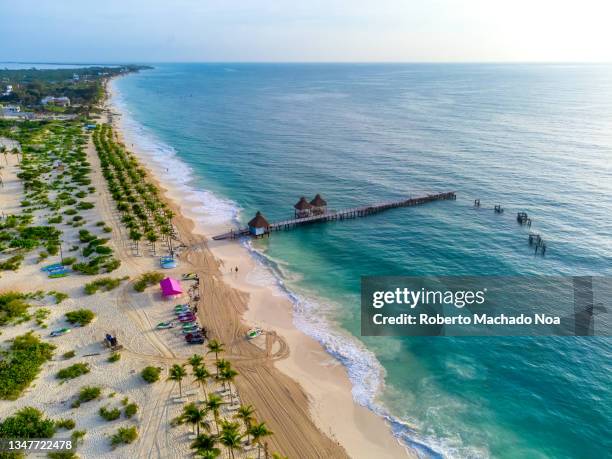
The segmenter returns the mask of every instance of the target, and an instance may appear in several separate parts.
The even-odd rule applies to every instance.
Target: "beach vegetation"
[[[71,440],[72,440],[74,445],[78,445],[78,444],[83,442],[83,438],[84,438],[86,434],[86,430],[77,430],[72,432],[71,436]]]
[[[27,313],[28,309],[31,305],[26,301],[27,298],[25,294],[12,291],[1,293],[0,296],[0,325],[6,325],[19,319],[27,317]]]
[[[76,354],[74,350],[70,350],[72,351],[68,351],[63,354],[62,355],[63,359],[70,359],[74,357],[75,357]]]
[[[122,427],[118,429],[116,433],[112,435],[111,440],[111,445],[114,447],[118,446],[122,444],[129,444],[135,441],[138,437],[138,432],[136,426],[130,427]]]
[[[76,262],[76,258],[74,257],[65,257],[61,262],[61,264],[65,266],[69,266],[75,263]]]
[[[121,414],[121,411],[117,408],[108,409],[107,407],[101,407],[99,410],[99,415],[104,419],[107,421],[111,421],[115,420],[119,418]]]
[[[82,375],[86,374],[90,372],[89,363],[77,363],[62,369],[57,373],[56,377],[59,379],[73,379]]]
[[[67,418],[65,419],[61,419],[56,421],[55,424],[57,428],[62,428],[67,430],[71,430],[76,427],[76,422],[72,419]]]
[[[128,403],[124,408],[124,416],[127,418],[131,418],[136,415],[136,414],[138,410],[138,406],[137,404],[132,402],[133,403]]]
[[[17,271],[21,265],[25,257],[21,254],[17,254],[3,261],[0,261],[0,270],[9,271],[9,270],[13,271]]]
[[[20,409],[12,415],[5,418],[0,422],[0,438],[18,438],[22,439],[37,438],[51,438],[55,434],[56,428],[56,423],[52,420],[45,417],[43,412],[33,407],[28,406]]]
[[[44,321],[50,316],[51,312],[48,308],[40,308],[34,312],[34,317],[37,325],[42,326],[44,325]]]
[[[118,278],[105,277],[100,279],[98,279],[89,283],[85,284],[84,288],[85,292],[89,295],[95,294],[99,290],[110,291],[116,288],[120,285],[122,281],[128,279],[127,275],[126,277]]]
[[[83,386],[79,392],[76,399],[72,404],[73,408],[79,407],[82,403],[85,403],[99,398],[101,394],[101,388],[96,386]]]
[[[183,424],[188,423],[195,427],[196,431],[196,435],[200,435],[200,428],[202,427],[210,431],[210,424],[206,421],[207,415],[207,408],[204,406],[203,408],[192,402],[184,406],[181,414],[173,420],[173,424]]]
[[[191,443],[190,448],[194,450],[197,456],[206,458],[213,459],[221,455],[221,450],[215,446],[218,444],[218,437],[213,434],[199,434],[193,442]]]
[[[273,433],[267,426],[264,422],[257,423],[256,421],[249,429],[248,432],[252,438],[253,442],[257,445],[258,449],[258,458],[261,454],[262,443],[265,438],[273,434]]]
[[[177,382],[179,386],[179,396],[182,397],[182,381],[187,374],[184,365],[174,364],[170,369],[168,379]]]
[[[148,366],[141,371],[141,376],[146,382],[150,384],[155,382],[159,380],[161,372],[161,368],[158,367]]]
[[[154,271],[144,273],[140,276],[138,278],[134,284],[134,289],[138,292],[143,292],[149,286],[155,285],[165,278],[164,274]]]
[[[30,332],[15,338],[8,350],[3,352],[2,359],[0,359],[0,399],[10,400],[14,400],[20,396],[23,391],[27,388],[36,377],[40,370],[42,365],[53,357],[54,345],[41,341],[39,337]]]
[[[121,358],[121,354],[118,352],[114,352],[108,357],[107,361],[111,363],[113,363],[119,361]]]
[[[88,324],[95,318],[95,314],[91,310],[87,309],[80,309],[68,312],[65,314],[67,321],[73,324],[80,326],[84,326]]]

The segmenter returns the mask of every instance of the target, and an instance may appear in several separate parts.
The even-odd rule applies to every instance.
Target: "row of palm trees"
[[[191,448],[197,456],[209,459],[214,459],[221,455],[220,446],[225,448],[230,459],[234,459],[237,451],[243,450],[245,446],[256,444],[258,451],[258,458],[261,458],[262,448],[268,459],[267,443],[263,441],[273,433],[264,422],[258,422],[254,415],[256,410],[250,405],[240,405],[231,419],[221,418],[222,407],[228,403],[214,391],[207,390],[209,382],[221,382],[224,391],[227,387],[230,397],[230,406],[234,404],[234,395],[231,386],[238,372],[233,369],[230,362],[220,357],[224,350],[224,344],[214,339],[207,343],[208,350],[206,354],[215,354],[215,371],[211,372],[207,369],[202,355],[195,354],[189,358],[185,364],[175,364],[170,368],[169,379],[178,383],[180,396],[182,397],[182,380],[188,376],[187,366],[191,366],[191,374],[194,378],[193,382],[197,383],[203,390],[205,398],[202,402],[193,402],[184,406],[181,414],[173,420],[173,425],[190,424],[195,428],[196,438],[191,444]],[[284,457],[275,453],[271,457],[280,459]],[[209,417],[214,421],[214,431],[211,423]]]
[[[122,213],[121,221],[128,228],[130,238],[135,244],[137,254],[140,242],[144,238],[152,245],[154,254],[156,248],[155,243],[161,239],[167,243],[170,248],[173,234],[172,219],[174,215],[164,202],[159,199],[159,191],[154,185],[146,180],[146,171],[140,165],[134,155],[124,149],[124,145],[114,141],[112,128],[107,124],[97,125],[93,135],[93,140],[101,162],[102,171],[118,210]]]

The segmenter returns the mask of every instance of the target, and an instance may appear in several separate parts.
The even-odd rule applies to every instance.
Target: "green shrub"
[[[92,209],[94,208],[94,204],[90,202],[84,201],[82,201],[78,203],[76,207],[81,210],[85,210]]]
[[[144,380],[148,383],[153,383],[159,380],[160,374],[161,374],[161,370],[160,368],[151,366],[147,366],[142,370],[141,375]]]
[[[72,439],[74,445],[78,445],[82,440],[86,433],[86,431],[84,430],[76,430],[78,431],[74,431],[71,435],[71,441]]]
[[[24,407],[11,416],[5,418],[0,424],[0,438],[51,438],[55,433],[55,423],[53,420],[44,418],[44,414],[36,408],[30,407]]]
[[[5,325],[19,318],[23,318],[27,316],[27,311],[30,306],[25,300],[27,295],[17,292],[9,292],[11,291],[0,294],[0,325]]]
[[[139,292],[143,292],[147,287],[155,284],[160,282],[165,276],[161,273],[152,271],[152,272],[143,273],[137,280],[134,284],[134,289]]]
[[[72,269],[75,271],[80,272],[84,274],[93,275],[99,274],[100,270],[98,266],[85,263],[76,263],[72,265]]]
[[[56,304],[59,304],[66,299],[69,298],[69,295],[63,292],[55,291],[51,291],[53,292],[48,292],[54,297]]]
[[[7,270],[17,271],[19,268],[24,259],[24,256],[20,254],[13,256],[6,260],[2,262],[0,262],[0,270],[2,270],[9,271]]]
[[[105,268],[107,273],[109,273],[119,268],[121,264],[120,260],[114,258],[110,258],[107,262],[103,264],[103,268]]]
[[[55,346],[51,344],[43,342],[35,335],[31,332],[18,336],[14,339],[9,349],[0,360],[0,399],[15,400],[24,391],[35,378],[39,372],[41,365],[52,358]]]
[[[78,309],[80,310],[71,311],[65,314],[67,320],[72,324],[77,324],[80,326],[84,326],[90,323],[94,319],[95,315],[91,310],[85,309]]]
[[[114,352],[108,357],[107,361],[113,363],[119,361],[121,358],[121,354],[117,352]]]
[[[76,452],[68,450],[64,450],[62,451],[58,451],[48,452],[46,456],[50,459],[78,459],[79,456],[78,456]]]
[[[62,215],[57,215],[49,218],[48,221],[49,224],[57,224],[61,223],[63,219]]]
[[[72,216],[77,214],[78,213],[76,209],[70,208],[65,211],[64,212],[65,215]]]
[[[44,324],[44,320],[49,317],[49,316],[51,312],[49,309],[45,308],[40,308],[34,313],[34,317],[36,321],[37,325],[41,326]]]
[[[90,372],[89,363],[77,363],[62,369],[56,375],[57,379],[73,379],[82,375]]]
[[[126,405],[124,409],[124,413],[125,417],[130,418],[131,418],[137,413],[138,409],[138,405],[135,403],[130,403]]]
[[[73,402],[72,407],[79,407],[81,403],[90,402],[88,401],[94,400],[100,397],[101,393],[101,388],[94,386],[86,386],[81,389],[76,400]]]
[[[86,293],[90,295],[96,293],[99,289],[103,289],[105,291],[109,291],[114,289],[118,287],[123,280],[127,279],[127,277],[117,278],[105,277],[86,284],[85,283],[84,289]]]
[[[118,408],[108,409],[105,407],[101,407],[99,411],[100,416],[107,421],[111,421],[115,420],[119,418],[121,414],[121,412]]]
[[[55,422],[56,427],[58,428],[62,428],[68,430],[72,430],[76,425],[75,421],[71,419],[60,419]]]
[[[75,357],[76,354],[74,350],[69,351],[65,352],[62,356],[64,359],[69,359]]]
[[[76,262],[76,258],[74,257],[67,257],[62,260],[62,265],[69,266],[75,263]]]
[[[121,444],[129,444],[136,440],[138,436],[138,432],[136,427],[123,427],[118,429],[116,433],[112,435],[111,440],[111,446],[115,447]]]
[[[112,227],[108,226],[104,226],[103,229],[103,230],[105,233],[109,233],[112,232]]]
[[[101,227],[105,225],[105,222],[103,221],[100,221],[96,222],[95,226],[100,227]]]

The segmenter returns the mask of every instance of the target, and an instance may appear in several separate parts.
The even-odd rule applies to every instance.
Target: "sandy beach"
[[[215,290],[214,298],[207,297],[208,286],[203,287],[204,312],[214,309],[220,320],[213,325],[213,330],[218,331],[224,343],[233,342],[236,355],[249,355],[241,369],[241,374],[248,374],[248,378],[239,378],[236,383],[241,396],[260,410],[265,407],[270,411],[265,419],[276,418],[272,428],[278,435],[282,430],[287,442],[293,443],[290,449],[282,449],[291,457],[361,457],[365,458],[410,457],[408,451],[392,435],[386,422],[366,408],[358,405],[352,399],[350,382],[345,369],[340,362],[326,352],[320,344],[294,327],[292,315],[293,304],[275,285],[261,285],[250,280],[259,271],[266,269],[258,264],[245,247],[236,241],[212,241],[212,235],[225,231],[227,227],[202,223],[190,208],[182,204],[180,192],[162,180],[163,171],[150,167],[146,151],[139,151],[138,145],[127,144],[149,169],[157,184],[177,213],[181,234],[189,237],[197,247],[197,252],[190,251],[185,257],[194,267],[205,266],[211,290]],[[336,445],[330,456],[318,456],[318,452],[307,453],[294,439],[306,436],[305,426],[312,430],[313,439],[318,436],[325,445],[328,437]],[[265,330],[268,343],[257,342],[261,349],[254,350],[252,344],[243,340],[244,332],[255,325]],[[121,117],[114,117],[113,125],[120,136],[122,131]],[[210,313],[204,314],[203,323],[210,326]],[[279,404],[279,393],[292,394]],[[118,108],[111,105],[111,113],[119,113]],[[263,361],[261,353],[264,348],[268,349]],[[228,322],[232,323],[241,321],[228,328]],[[279,386],[273,392],[271,385]],[[238,266],[238,273],[232,271]]]
[[[162,299],[158,288],[151,287],[144,293],[135,292],[131,283],[140,273],[158,269],[158,259],[143,242],[140,256],[136,256],[101,174],[99,159],[90,137],[87,147],[88,160],[92,166],[92,185],[96,187],[95,208],[82,213],[87,221],[101,220],[112,228],[110,244],[122,265],[113,275],[130,277],[118,289],[86,296],[82,286],[93,277],[76,275],[51,280],[42,272],[34,254],[29,255],[17,272],[2,272],[0,291],[15,290],[22,292],[60,290],[70,297],[57,305],[46,298],[34,306],[50,308],[49,330],[34,330],[46,338],[48,331],[65,325],[63,314],[78,307],[87,307],[97,315],[94,322],[53,341],[57,348],[54,358],[22,396],[15,401],[0,401],[0,417],[5,416],[24,406],[35,406],[54,418],[75,418],[78,428],[87,431],[86,441],[78,453],[85,457],[119,457],[109,445],[108,438],[120,425],[139,427],[139,441],[121,448],[120,457],[162,458],[186,457],[192,433],[183,428],[171,428],[170,421],[178,415],[184,402],[203,399],[198,387],[188,378],[183,384],[184,398],[179,401],[177,384],[166,380],[169,366],[183,362],[195,352],[205,354],[205,349],[189,346],[172,330],[155,331],[155,324],[168,319],[172,303]],[[209,236],[220,228],[195,225],[189,210],[181,204],[180,193],[167,186],[153,168],[150,178],[164,193],[168,205],[177,213],[173,220],[180,239],[179,264],[170,274],[178,278],[184,273],[197,273],[200,279],[199,319],[212,336],[225,344],[224,358],[230,360],[238,372],[235,384],[241,403],[254,405],[257,419],[264,420],[274,434],[269,440],[269,449],[294,458],[330,458],[355,457],[397,458],[409,455],[393,436],[385,422],[369,410],[354,403],[346,369],[316,342],[295,328],[292,317],[292,305],[288,298],[272,286],[263,286],[249,280],[261,268],[238,242],[209,243]],[[0,190],[0,206],[5,214],[19,213],[19,204],[26,194],[17,175],[19,168],[15,155],[9,155],[3,171],[4,186]],[[99,407],[116,405],[126,397],[141,407],[136,418],[108,423],[98,416]],[[103,387],[102,399],[75,409],[69,405],[80,387],[94,384]],[[54,377],[58,370],[74,362],[87,362],[92,370],[74,382],[62,383]],[[101,345],[104,335],[109,332],[118,337],[123,348],[119,362],[109,363],[110,352]],[[146,364],[162,368],[162,380],[149,386],[138,375]],[[5,342],[32,329],[28,322],[3,328],[2,337]],[[64,246],[78,240],[78,230],[62,223]],[[255,340],[245,340],[245,334],[253,325],[265,331]],[[111,116],[117,135],[121,136],[120,117]],[[148,166],[146,153],[133,149],[143,165]],[[66,361],[61,356],[72,349],[77,356]],[[104,122],[116,108],[109,106],[104,113]],[[256,450],[240,452],[239,457],[251,457]],[[228,405],[222,414],[231,418],[233,409]],[[206,363],[213,367],[213,357],[209,355]]]

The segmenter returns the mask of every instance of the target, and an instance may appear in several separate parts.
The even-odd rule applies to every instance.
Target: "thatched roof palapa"
[[[263,216],[260,211],[257,211],[255,217],[251,220],[248,222],[248,226],[254,228],[267,228],[270,226],[268,222]]]
[[[303,195],[298,202],[294,205],[294,208],[298,210],[307,210],[311,208],[312,206],[306,199]]]
[[[327,206],[327,202],[322,198],[320,194],[317,194],[314,199],[310,201],[310,204],[315,207],[322,207]]]

